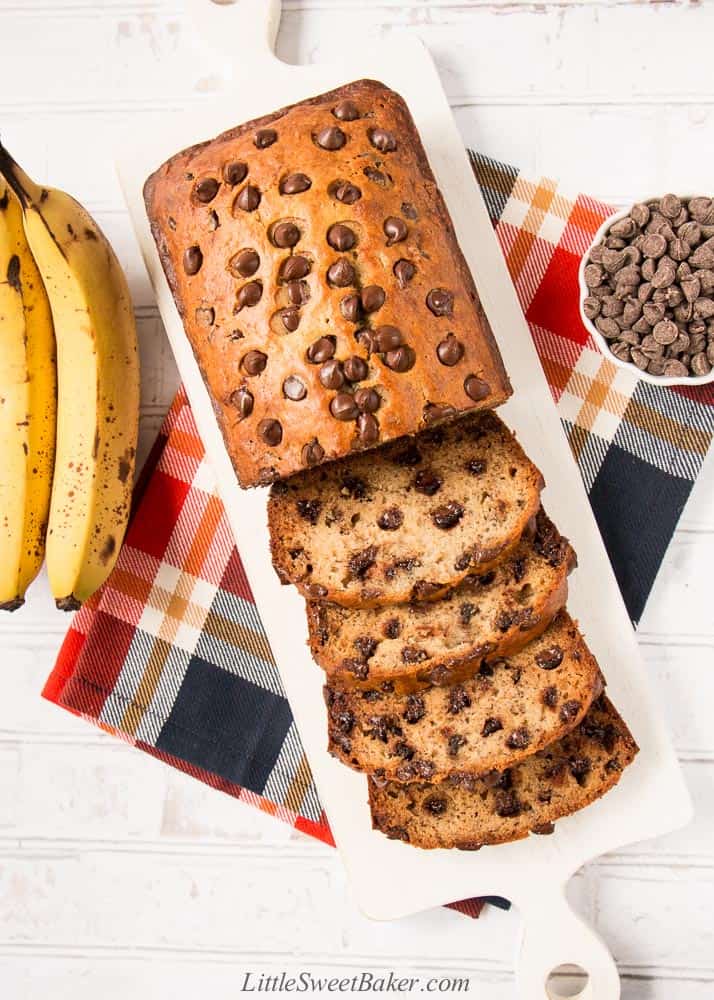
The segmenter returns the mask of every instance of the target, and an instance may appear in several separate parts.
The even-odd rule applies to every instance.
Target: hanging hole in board
[[[546,989],[549,1000],[576,1000],[585,996],[585,991],[588,985],[589,979],[588,973],[579,965],[569,964],[562,964],[551,971],[546,981]]]

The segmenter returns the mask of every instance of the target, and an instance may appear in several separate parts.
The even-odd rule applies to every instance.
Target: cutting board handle
[[[588,975],[588,983],[572,1000],[619,1000],[621,994],[619,974],[613,958],[604,942],[571,908],[565,897],[564,886],[558,886],[557,882],[552,886],[541,885],[543,892],[529,891],[527,900],[519,900],[518,905],[523,918],[523,936],[517,970],[518,995],[525,1000],[556,1000],[558,993],[549,991],[546,984],[550,973],[563,964],[579,965]]]
[[[266,59],[275,60],[274,48],[281,14],[281,0],[185,0],[187,9],[197,31],[212,48],[223,55],[229,62],[230,67],[240,73],[241,78],[249,82],[250,64],[261,63],[264,71]],[[253,85],[259,86],[257,79]]]

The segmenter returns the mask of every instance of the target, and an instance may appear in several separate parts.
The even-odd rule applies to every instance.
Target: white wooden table
[[[0,996],[5,1000],[116,1000],[130,996],[155,1000],[237,996],[245,973],[307,970],[322,976],[394,971],[402,975],[471,977],[471,995],[496,1000],[513,996],[509,966],[519,918],[490,909],[478,923],[442,909],[391,925],[373,925],[355,912],[335,853],[115,741],[40,700],[39,690],[53,662],[68,620],[54,610],[42,579],[21,611],[0,620]],[[432,48],[466,144],[535,173],[548,173],[616,204],[668,189],[712,194],[714,151],[713,3],[567,2],[401,2],[397,0],[286,0],[278,52],[289,61],[314,60],[395,32],[418,32]],[[113,131],[136,116],[152,116],[158,129],[171,109],[201,105],[223,86],[222,71],[196,46],[176,0],[0,0],[0,116],[5,144],[39,179],[67,189],[85,203],[109,234],[128,271],[137,308],[143,359],[142,447],[149,447],[176,387],[176,375],[122,205],[112,165]],[[604,857],[573,880],[573,897],[605,935],[621,967],[625,1000],[704,1000],[714,995],[714,636],[711,593],[714,558],[714,458],[710,457],[681,522],[641,626],[639,638],[695,800],[697,818],[687,830]],[[174,56],[192,51],[190,74],[176,72]]]

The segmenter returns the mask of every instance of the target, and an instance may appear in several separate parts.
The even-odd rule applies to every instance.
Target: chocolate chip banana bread
[[[514,551],[485,574],[469,576],[441,600],[371,608],[344,608],[335,604],[311,601],[307,607],[311,651],[316,662],[326,671],[328,681],[368,688],[389,680],[401,692],[435,684],[452,684],[475,673],[484,657],[496,657],[517,651],[543,632],[566,602],[568,574],[576,562],[574,551],[541,509],[537,514],[535,535],[526,533]]]
[[[576,729],[558,741],[501,773],[493,772],[478,779],[462,778],[436,785],[425,783],[370,782],[369,794],[373,826],[388,836],[422,848],[456,848],[474,851],[482,846],[520,840],[530,833],[543,834],[552,833],[554,821],[578,811],[602,796],[618,782],[623,771],[634,759],[639,750],[628,729],[609,700],[602,695]]]
[[[451,686],[435,687],[402,696],[391,692],[389,683],[363,692],[333,684],[325,687],[330,752],[352,768],[404,783],[420,779],[438,781],[455,774],[479,775],[493,769],[500,770],[540,750],[577,726],[603,688],[603,678],[575,623],[563,610],[541,636],[511,657],[483,663],[473,678]]]
[[[501,358],[410,113],[400,96],[376,81],[362,80],[242,125],[172,157],[147,180],[144,191],[146,208],[163,266],[214,405],[240,484],[246,486],[268,483],[292,473],[395,438],[468,409],[493,407],[506,400],[511,390]]]
[[[273,563],[282,582],[295,584],[305,596],[344,605],[368,607],[437,597],[471,573],[481,573],[514,548],[539,507],[543,479],[504,424],[491,411],[471,413],[460,420],[384,446],[373,453],[359,455],[298,474],[273,486],[268,508]]]

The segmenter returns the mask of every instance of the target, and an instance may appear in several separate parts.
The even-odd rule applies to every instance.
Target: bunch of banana
[[[6,210],[0,222],[10,232],[10,220],[21,214],[24,254],[15,253],[21,264],[13,264],[4,299],[12,293],[21,299],[23,320],[20,333],[12,334],[21,321],[16,300],[12,299],[18,319],[8,321],[0,304],[0,422],[0,529],[3,533],[0,552],[0,599],[5,607],[18,607],[42,560],[44,526],[48,577],[58,608],[76,610],[103,583],[115,563],[125,532],[130,506],[138,424],[139,378],[136,332],[130,295],[124,274],[108,241],[89,214],[67,193],[35,185],[0,144],[0,191],[4,181],[10,214]],[[18,399],[8,417],[1,410],[14,392]],[[14,356],[6,346],[18,340],[24,347],[16,346]],[[16,552],[6,567],[5,544],[9,556]],[[11,542],[20,534],[23,542]]]
[[[13,611],[22,604],[26,589],[36,576],[43,562],[55,447],[56,396],[55,342],[49,304],[41,278],[24,234],[21,207],[13,193],[0,180],[0,608]]]

